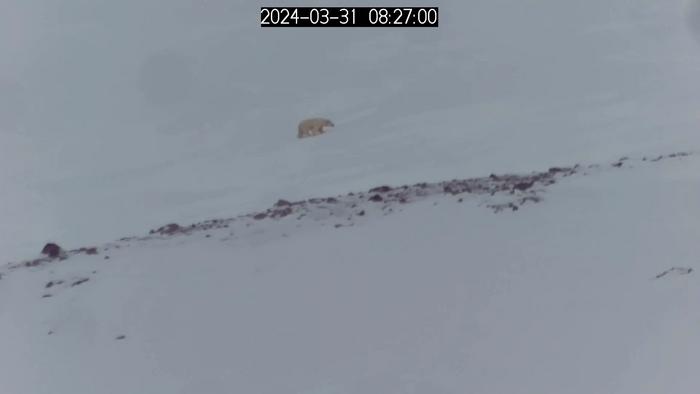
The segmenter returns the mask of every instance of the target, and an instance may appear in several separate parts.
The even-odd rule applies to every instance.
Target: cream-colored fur
[[[310,118],[301,121],[298,126],[298,138],[303,138],[307,137],[316,136],[325,133],[324,127],[334,127],[333,122],[328,119],[324,118]]]

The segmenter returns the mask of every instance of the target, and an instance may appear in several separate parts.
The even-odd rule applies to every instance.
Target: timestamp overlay
[[[260,7],[260,21],[261,27],[435,27],[439,27],[439,7],[434,7]]]

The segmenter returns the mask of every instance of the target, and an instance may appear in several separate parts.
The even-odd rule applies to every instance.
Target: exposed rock
[[[280,199],[273,205],[276,207],[291,206],[292,204],[292,203],[286,200]]]
[[[77,280],[71,284],[71,287],[74,287],[82,284],[90,280],[88,279],[90,278],[82,278],[78,280]]]
[[[241,228],[254,227],[257,221],[269,218],[282,218],[293,214],[299,220],[305,217],[311,217],[313,221],[330,221],[333,217],[364,216],[369,213],[378,214],[373,210],[366,212],[362,210],[368,202],[381,202],[381,214],[386,215],[400,204],[422,201],[433,196],[468,194],[478,196],[485,200],[484,205],[495,212],[500,212],[505,210],[516,211],[525,204],[540,202],[547,186],[554,184],[565,177],[588,174],[580,164],[569,167],[550,167],[546,172],[532,172],[528,174],[491,174],[487,176],[428,183],[424,182],[396,187],[383,185],[372,188],[367,192],[351,192],[340,196],[313,198],[296,202],[280,199],[266,211],[241,215],[234,218],[208,220],[188,225],[184,227],[173,222],[154,230],[150,230],[149,235],[141,237],[126,237],[99,249],[103,251],[131,246],[131,241],[144,241],[153,239],[155,234],[162,235],[189,234],[207,230],[203,237],[213,237],[209,230],[225,228]],[[76,254],[98,255],[98,247],[85,247],[65,253],[56,243],[47,243],[42,251],[45,256],[31,260],[9,265],[11,269],[19,267],[35,267],[52,261],[56,258],[63,259]],[[602,170],[606,167],[621,167],[632,159],[621,157],[616,162],[588,165],[584,168]],[[634,160],[656,162],[664,159],[681,157],[691,155],[685,152],[678,152],[649,159],[646,157]],[[86,280],[75,282],[73,286],[84,283]],[[461,195],[458,202],[466,200]],[[111,256],[103,256],[107,261]],[[490,196],[498,197],[495,201]]]
[[[513,188],[516,190],[524,191],[530,188],[534,185],[534,181],[525,181],[523,182],[519,182],[514,185]]]
[[[62,248],[56,244],[54,243],[47,243],[43,248],[41,252],[41,253],[46,255],[50,257],[51,258],[56,258],[61,256],[63,252]]]
[[[393,190],[393,188],[389,186],[383,185],[385,186],[381,186],[373,188],[369,190],[369,193],[386,193],[392,190]]]
[[[173,235],[177,233],[181,233],[185,231],[181,226],[176,223],[171,223],[156,229],[158,230],[151,230],[150,233],[151,234],[169,235]]]
[[[36,259],[28,261],[27,261],[22,264],[26,267],[35,267],[39,265],[44,262],[49,261],[48,259]]]
[[[92,247],[88,248],[81,248],[80,250],[84,252],[85,254],[90,255],[94,255],[98,254],[98,252],[96,247]]]
[[[687,275],[693,272],[693,268],[681,267],[673,267],[655,276],[656,279],[658,279],[665,276],[673,273],[679,275]]]
[[[293,210],[291,206],[287,206],[285,207],[280,209],[280,208],[273,210],[270,215],[271,218],[280,218],[285,217],[291,214],[292,214]]]

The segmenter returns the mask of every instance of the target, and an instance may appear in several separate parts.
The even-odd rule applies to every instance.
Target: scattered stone
[[[116,337],[115,340],[123,340],[127,337],[124,335],[120,335]]]
[[[336,197],[313,198],[296,202],[280,199],[270,208],[263,212],[246,214],[233,218],[208,220],[183,227],[174,222],[154,230],[150,230],[149,234],[171,235],[178,234],[190,234],[196,231],[207,231],[211,229],[228,228],[230,223],[241,226],[249,227],[257,220],[268,218],[281,218],[293,214],[300,220],[309,214],[314,214],[312,220],[332,224],[329,219],[338,215],[343,218],[350,216],[366,216],[365,210],[354,212],[368,202],[382,202],[382,213],[392,212],[396,204],[403,204],[445,194],[454,195],[466,193],[486,197],[499,195],[506,198],[506,202],[485,205],[496,213],[505,210],[516,211],[523,205],[530,202],[536,203],[542,200],[541,194],[547,186],[554,184],[560,179],[575,175],[587,175],[579,163],[571,167],[551,167],[545,172],[532,172],[528,174],[506,174],[498,175],[493,173],[486,177],[469,178],[430,183],[424,182],[396,187],[385,185],[375,187],[366,192],[352,192]],[[98,254],[98,247],[85,247],[65,253],[56,243],[47,243],[42,250],[43,257],[28,261],[24,261],[10,266],[16,268],[21,266],[34,267],[51,261],[55,258],[64,259],[68,256],[83,253],[90,255]],[[622,157],[615,162],[604,164],[591,164],[584,168],[622,167],[630,158]],[[650,159],[643,156],[642,161],[659,161],[663,159],[687,156],[691,153],[678,152]],[[112,244],[101,249],[105,252],[112,248],[118,249],[122,246],[130,246],[130,243]],[[124,241],[145,241],[153,237],[124,237]],[[71,284],[75,286],[89,280],[84,279]],[[332,209],[327,204],[343,204]],[[204,238],[212,238],[212,233],[205,233]],[[461,204],[465,199],[461,197],[456,200]],[[109,260],[111,256],[105,255],[103,260]],[[55,281],[46,287],[56,286]],[[439,205],[435,200],[432,205]],[[536,184],[542,187],[533,188]]]
[[[492,209],[494,213],[498,213],[506,209],[509,209],[513,211],[517,211],[519,209],[517,205],[511,202],[508,203],[488,205],[488,207]]]
[[[76,281],[71,284],[71,287],[74,287],[82,284],[90,280],[88,279],[90,278],[83,278]]]
[[[392,187],[384,185],[385,186],[381,186],[373,188],[369,190],[369,193],[386,193],[392,191],[393,189]]]
[[[81,251],[88,255],[94,255],[98,254],[98,251],[96,247],[92,247],[88,248],[81,248]]]
[[[528,196],[521,198],[519,201],[520,205],[522,205],[526,203],[527,202],[539,203],[542,200],[541,197],[535,196]]]
[[[27,261],[22,264],[26,267],[35,267],[39,265],[43,262],[48,261],[44,259],[35,259],[33,260]]]
[[[669,274],[670,274],[674,273],[678,275],[687,275],[693,272],[693,268],[677,267],[673,267],[655,276],[656,280]]]
[[[50,294],[45,294],[41,296],[43,297],[41,298],[49,298],[53,296]]]
[[[46,255],[50,257],[51,258],[56,258],[61,256],[63,252],[61,248],[57,244],[53,243],[47,243],[43,248],[41,252],[41,253]]]
[[[176,223],[171,223],[156,229],[158,230],[152,230],[151,229],[150,234],[173,235],[177,233],[181,233],[185,231],[186,230]]]
[[[290,205],[280,209],[273,210],[271,214],[270,213],[270,217],[274,219],[276,218],[280,218],[285,217],[293,213],[293,210]]]
[[[534,185],[534,181],[523,181],[525,182],[520,182],[515,184],[513,187],[515,190],[524,191],[530,188]]]
[[[273,205],[277,207],[290,206],[292,205],[291,202],[290,202],[286,200],[280,199]]]
[[[451,183],[449,183],[443,187],[443,192],[449,194],[454,195],[458,194],[462,192],[461,189],[455,188],[453,184]]]

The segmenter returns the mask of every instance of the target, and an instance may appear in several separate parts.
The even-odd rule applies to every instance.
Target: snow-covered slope
[[[3,0],[0,15],[0,187],[0,262],[31,255],[48,240],[70,245],[98,242],[169,221],[190,221],[232,215],[264,207],[283,197],[294,199],[341,193],[387,183],[406,183],[541,168],[557,163],[609,160],[616,156],[694,149],[700,146],[698,128],[700,47],[692,27],[698,26],[697,3],[689,0],[591,0],[576,3],[557,0],[435,0],[427,3],[442,7],[439,29],[263,29],[258,26],[259,2],[245,0],[141,0],[101,1]],[[295,126],[301,118],[317,115],[331,117],[337,126],[333,133],[318,139],[297,142]],[[390,0],[381,5],[426,5],[424,0]],[[316,0],[304,5],[348,5],[344,0]],[[352,5],[378,5],[374,0],[352,1]],[[280,0],[264,4],[297,5],[294,1]]]
[[[86,393],[372,393],[693,394],[700,385],[696,367],[700,361],[700,321],[697,242],[700,159],[697,155],[672,155],[661,158],[632,158],[607,164],[549,170],[527,187],[517,178],[513,188],[501,188],[482,194],[476,184],[499,185],[503,174],[465,182],[390,188],[297,204],[278,203],[277,209],[294,207],[294,214],[243,216],[218,226],[168,233],[167,228],[143,238],[131,238],[98,247],[97,254],[79,254],[30,267],[6,268],[0,286],[0,379],[4,393]],[[494,211],[485,202],[503,202],[534,194],[540,198],[517,209]],[[403,203],[390,197],[407,191],[426,190]]]
[[[442,9],[439,29],[262,29],[258,25],[259,2],[239,0],[138,0],[104,1],[0,0],[0,262],[14,262],[0,267],[0,394],[206,393],[385,394],[389,393],[570,394],[697,394],[700,382],[695,371],[700,361],[698,259],[700,180],[700,0],[433,0],[385,0],[381,5],[437,5]],[[317,115],[331,118],[337,126],[327,135],[298,141],[295,126],[300,119]],[[70,249],[66,260],[36,258],[47,240]],[[338,0],[313,0],[302,5],[349,5]],[[352,0],[353,5],[379,5],[373,0]],[[300,5],[293,1],[279,0],[263,5]]]

